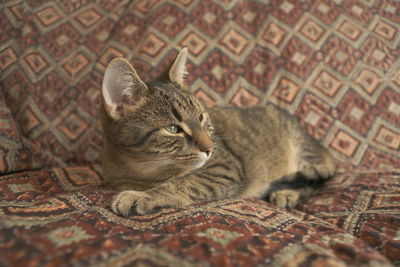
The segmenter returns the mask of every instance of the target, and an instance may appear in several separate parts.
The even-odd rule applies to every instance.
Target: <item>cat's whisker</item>
[[[231,141],[235,139],[232,138],[228,138],[218,137],[220,138],[217,137],[213,138],[215,137],[211,138],[215,141],[221,141],[219,140],[226,141],[224,140]]]

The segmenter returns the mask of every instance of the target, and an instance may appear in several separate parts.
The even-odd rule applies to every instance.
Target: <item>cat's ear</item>
[[[185,77],[187,73],[186,70],[186,63],[188,54],[188,50],[185,46],[179,53],[173,63],[169,71],[169,79],[173,82],[179,85],[184,88],[186,87],[185,82]]]
[[[108,65],[105,72],[102,85],[102,93],[104,101],[104,106],[109,116],[116,120],[120,118],[128,105],[130,106],[134,105],[147,93],[148,89],[147,85],[142,81],[132,66],[127,60],[120,58],[115,58]]]

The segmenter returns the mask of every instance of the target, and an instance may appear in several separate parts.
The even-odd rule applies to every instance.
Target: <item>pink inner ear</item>
[[[187,53],[187,48],[183,48],[180,53],[179,53],[172,66],[169,73],[171,81],[178,83],[180,85],[184,85],[184,80],[187,73],[186,70]]]
[[[117,119],[121,117],[121,111],[123,107],[123,104],[132,104],[132,99],[129,98],[133,97],[129,87],[123,87],[125,84],[116,80],[111,80],[107,85],[108,87],[103,88],[103,95],[105,102],[106,109],[111,117]]]
[[[105,107],[109,115],[115,119],[121,118],[121,110],[123,110],[125,104],[131,105],[135,104],[141,96],[143,96],[147,90],[147,85],[142,81],[128,61],[124,59],[118,58],[112,60],[108,65],[104,75],[102,89]]]
[[[120,116],[118,113],[118,107],[122,102],[122,97],[123,99],[122,92],[123,80],[121,76],[122,70],[120,62],[111,62],[107,68],[103,80],[102,90],[105,106],[105,107],[109,115],[115,119],[119,118]]]
[[[105,76],[103,82],[103,88],[102,90],[104,99],[106,104],[109,105],[115,105],[119,102],[120,98],[120,93],[118,89],[118,86],[116,82],[111,79],[113,78],[106,75]]]
[[[108,91],[111,102],[116,104],[118,105],[122,104],[124,98],[123,93],[124,89],[122,88],[122,84],[117,82],[115,80],[111,82],[111,86],[112,86],[109,91]]]
[[[124,95],[128,95],[131,94],[130,88],[133,83],[131,74],[130,76],[128,72],[132,72],[131,68],[126,61],[112,61],[107,68],[103,80],[103,95],[107,104],[110,105],[114,104],[117,105],[121,105],[124,98]]]

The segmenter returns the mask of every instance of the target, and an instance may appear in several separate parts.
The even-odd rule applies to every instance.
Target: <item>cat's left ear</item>
[[[186,70],[186,63],[188,54],[188,50],[185,46],[179,53],[173,63],[169,71],[169,79],[173,82],[184,88],[186,87],[185,81],[185,77],[187,73]]]
[[[147,85],[142,81],[133,67],[126,59],[120,58],[114,58],[108,65],[104,74],[102,89],[104,108],[112,119],[117,120],[124,116],[127,106],[133,107],[138,103],[147,95],[148,89]]]

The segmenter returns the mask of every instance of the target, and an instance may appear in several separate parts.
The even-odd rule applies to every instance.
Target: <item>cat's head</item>
[[[203,106],[189,91],[184,81],[186,70],[187,51],[185,47],[178,55],[169,69],[165,78],[148,83],[143,82],[129,62],[121,58],[113,59],[108,65],[104,75],[102,89],[104,112],[102,121],[106,145],[113,148],[114,153],[120,152],[135,158],[139,158],[160,167],[175,166],[186,169],[195,169],[201,167],[210,157],[213,151],[213,143],[211,138],[213,129],[208,115]]]

